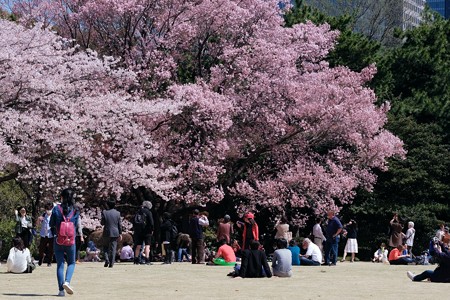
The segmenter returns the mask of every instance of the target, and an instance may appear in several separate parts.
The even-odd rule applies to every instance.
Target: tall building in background
[[[422,21],[422,14],[425,8],[426,0],[403,0],[403,5],[402,12],[403,16],[402,23],[402,29],[404,30],[413,28],[419,26]]]
[[[450,0],[427,0],[427,3],[431,9],[437,12],[442,16],[447,19],[449,19],[450,17]]]
[[[306,4],[310,5],[319,9],[326,14],[335,16],[343,14],[347,14],[355,17],[355,21],[353,25],[353,30],[361,33],[372,39],[376,39],[387,45],[397,45],[400,41],[394,35],[395,28],[400,28],[404,30],[410,29],[418,26],[422,21],[422,14],[425,8],[426,0],[305,0]]]

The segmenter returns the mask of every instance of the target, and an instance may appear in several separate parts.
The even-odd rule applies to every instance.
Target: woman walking
[[[73,290],[70,284],[75,268],[75,251],[76,253],[75,239],[76,235],[75,230],[77,227],[79,220],[79,211],[74,206],[74,191],[69,188],[62,190],[61,197],[62,204],[54,207],[52,213],[50,221],[50,226],[55,237],[54,249],[57,265],[57,278],[59,291],[58,296],[65,296],[65,291],[69,294],[73,294]],[[67,269],[64,277],[64,255],[66,255],[67,265]]]

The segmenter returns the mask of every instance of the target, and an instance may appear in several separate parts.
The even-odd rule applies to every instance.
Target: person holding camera
[[[16,237],[20,237],[22,239],[25,248],[30,248],[30,245],[33,238],[32,233],[32,231],[33,225],[31,216],[28,215],[25,207],[24,206],[20,206],[14,213],[15,213],[15,218],[16,224],[15,229]]]
[[[395,248],[402,244],[404,233],[402,232],[403,228],[403,226],[400,221],[400,219],[397,213],[395,213],[392,220],[391,219],[390,224],[391,234],[389,242],[389,246]]]
[[[422,281],[426,279],[432,282],[450,283],[450,254],[448,248],[445,247],[444,243],[440,242],[436,236],[433,240],[433,256],[437,261],[439,265],[435,270],[427,270],[420,274],[416,275],[413,272],[407,271],[407,276],[413,281]]]
[[[254,214],[250,212],[247,212],[244,216],[244,222],[238,221],[237,224],[238,227],[243,229],[242,238],[242,245],[243,243],[242,249],[250,249],[250,245],[252,241],[259,241],[259,230],[258,225],[255,221],[254,218]]]
[[[345,262],[347,254],[347,253],[351,253],[351,258],[350,262],[354,262],[356,253],[358,253],[358,249],[357,236],[358,229],[357,224],[355,220],[350,220],[350,222],[345,225],[344,229],[346,233],[347,241],[344,251],[343,258],[342,256],[341,262]]]

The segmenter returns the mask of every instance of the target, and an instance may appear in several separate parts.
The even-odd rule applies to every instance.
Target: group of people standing
[[[312,240],[317,247],[322,251],[324,251],[324,265],[335,266],[338,258],[338,248],[341,236],[346,237],[347,241],[344,250],[344,254],[340,262],[345,262],[347,254],[351,254],[350,262],[354,262],[356,254],[358,253],[358,245],[357,240],[358,226],[356,220],[351,220],[346,224],[343,225],[332,209],[327,212],[327,224],[325,228],[325,234],[323,233],[322,226],[322,218],[316,218],[316,223],[313,227],[312,234]]]
[[[351,254],[350,262],[354,262],[358,247],[357,239],[358,225],[353,219],[344,225],[331,209],[327,214],[327,224],[322,231],[322,220],[318,218],[313,228],[311,238],[306,238],[301,242],[302,252],[293,238],[286,218],[282,217],[275,227],[276,248],[272,257],[272,270],[269,266],[265,252],[259,241],[259,229],[252,212],[245,213],[242,221],[236,221],[237,228],[242,232],[242,249],[237,241],[233,241],[234,228],[229,215],[225,215],[220,221],[217,227],[218,250],[212,262],[216,264],[237,265],[232,275],[236,277],[269,277],[273,275],[283,277],[292,277],[292,265],[316,266],[323,265],[335,266],[338,258],[338,246],[342,235],[348,239],[341,262],[345,261],[347,254]],[[48,254],[47,265],[51,265],[54,253],[57,265],[58,296],[63,296],[67,293],[72,294],[74,290],[70,284],[75,268],[76,254],[75,236],[81,232],[80,211],[74,204],[74,190],[66,189],[61,192],[61,203],[55,206],[51,204],[45,206],[45,211],[38,219],[37,224],[40,228],[39,266]],[[159,228],[161,246],[165,264],[171,264],[173,260],[182,261],[183,256],[193,264],[205,264],[205,243],[204,228],[209,226],[208,215],[195,209],[189,220],[188,232],[178,232],[177,224],[171,219],[170,213],[166,212],[162,215],[162,222]],[[133,218],[134,242],[134,250],[127,244],[123,245],[128,259],[137,264],[151,264],[150,249],[155,230],[151,202],[144,201]],[[15,214],[17,223],[16,230],[16,237],[8,259],[8,271],[17,273],[30,272],[31,258],[28,248],[31,242],[32,233],[30,229],[33,228],[31,218],[27,216],[25,208],[21,207]],[[115,209],[116,202],[113,197],[106,202],[107,208],[101,212],[101,222],[103,226],[104,252],[104,267],[114,267],[118,243],[122,238],[121,213]],[[393,249],[388,257],[391,264],[406,264],[412,262],[405,250],[411,255],[415,232],[413,221],[408,223],[408,230],[404,233],[399,217],[396,213],[390,223],[391,233],[389,244]],[[59,242],[60,229],[71,222],[73,231],[68,239],[74,239],[69,242]],[[450,267],[450,256],[445,247],[440,245],[435,247],[438,254],[445,263],[448,259]],[[411,279],[417,281],[425,276],[436,277],[435,273],[417,275],[407,273]],[[447,235],[450,241],[449,229],[444,227],[440,236],[440,243],[444,244]],[[377,253],[379,258],[387,256],[387,250],[383,245]],[[241,265],[235,264],[237,255],[241,257]],[[174,259],[173,252],[178,249],[178,259]],[[67,263],[67,269],[64,273],[64,264]]]

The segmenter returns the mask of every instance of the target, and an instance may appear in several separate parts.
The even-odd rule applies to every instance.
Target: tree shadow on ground
[[[5,293],[1,294],[4,296],[15,297],[56,297],[56,295],[52,294],[35,294],[29,293],[31,294],[12,293]]]

